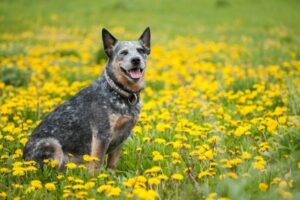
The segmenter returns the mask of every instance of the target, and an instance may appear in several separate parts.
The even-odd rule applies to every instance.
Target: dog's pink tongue
[[[137,79],[142,77],[142,73],[140,69],[132,69],[134,70],[129,70],[129,73],[132,78]]]

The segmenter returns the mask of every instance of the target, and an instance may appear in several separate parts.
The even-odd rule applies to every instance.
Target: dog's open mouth
[[[143,76],[143,69],[139,68],[135,68],[128,70],[126,70],[121,67],[121,69],[125,75],[126,75],[133,80],[137,81],[138,80]]]

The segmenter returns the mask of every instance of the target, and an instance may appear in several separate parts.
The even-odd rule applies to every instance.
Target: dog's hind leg
[[[43,139],[33,141],[29,141],[26,145],[24,152],[24,159],[27,160],[34,160],[42,167],[43,167],[45,158],[46,159],[53,160],[56,160],[58,164],[58,168],[61,169],[63,168],[65,163],[64,162],[65,158],[61,145],[57,139],[53,138],[41,138]]]

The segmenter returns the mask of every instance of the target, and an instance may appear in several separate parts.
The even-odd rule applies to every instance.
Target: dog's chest
[[[110,126],[111,134],[111,139],[114,140],[122,140],[129,136],[131,130],[136,123],[137,121],[137,117],[135,117],[128,115],[114,114],[110,114],[109,117]]]

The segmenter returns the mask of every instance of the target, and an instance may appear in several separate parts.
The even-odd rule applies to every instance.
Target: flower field
[[[67,163],[65,172],[58,172],[55,161],[45,160],[46,166],[44,170],[39,169],[34,161],[23,161],[22,151],[29,135],[42,119],[57,106],[97,79],[104,67],[106,60],[100,40],[99,25],[83,29],[51,26],[44,26],[36,30],[0,33],[0,199],[192,199],[299,199],[300,195],[300,58],[299,44],[290,42],[294,32],[285,26],[273,26],[257,41],[257,37],[262,34],[261,30],[255,29],[254,33],[237,37],[232,41],[227,33],[220,40],[204,39],[195,36],[181,35],[160,40],[153,30],[152,50],[148,63],[146,74],[146,87],[142,93],[143,104],[140,118],[131,136],[125,143],[116,172],[104,169],[94,174],[89,174],[86,164]],[[138,34],[121,26],[114,26],[110,31],[121,39],[135,39]],[[84,159],[87,163],[92,161],[93,157],[85,154]],[[56,21],[57,16],[51,14],[51,20]]]

